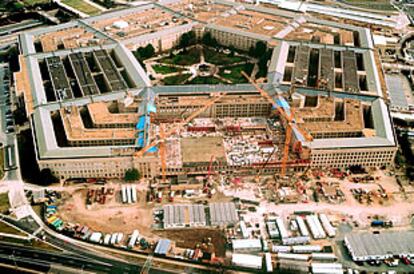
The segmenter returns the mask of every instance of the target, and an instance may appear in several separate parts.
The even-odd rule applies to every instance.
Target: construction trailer
[[[258,256],[246,254],[233,253],[232,256],[232,265],[248,268],[257,270],[262,269],[263,262],[263,258],[260,256]]]

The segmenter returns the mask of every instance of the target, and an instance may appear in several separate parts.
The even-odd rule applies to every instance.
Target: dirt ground
[[[177,247],[186,248],[190,248],[194,249],[196,244],[199,243],[201,244],[205,239],[210,238],[212,239],[212,242],[215,248],[216,256],[224,257],[225,253],[226,240],[222,231],[218,229],[200,228],[196,228],[192,229],[172,229],[156,231],[155,230],[155,234],[159,236],[174,240]]]
[[[110,186],[116,188],[113,196],[107,196],[107,201],[105,205],[94,203],[89,210],[86,206],[86,199],[87,189],[73,189],[63,193],[63,198],[59,207],[59,214],[64,221],[87,225],[93,230],[105,233],[121,232],[129,234],[135,229],[138,229],[143,236],[151,236],[151,225],[153,222],[152,212],[153,206],[146,203],[145,198],[145,192],[138,190],[138,203],[127,205],[122,204],[120,191],[121,185],[114,184]]]

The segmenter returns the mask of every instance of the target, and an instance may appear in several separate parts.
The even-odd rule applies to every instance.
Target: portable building
[[[300,233],[303,236],[309,236],[309,230],[308,230],[304,221],[302,217],[298,216],[296,217],[296,221],[298,225]]]
[[[241,233],[243,238],[245,239],[249,238],[249,234],[245,223],[244,221],[240,221],[240,227]]]
[[[318,245],[299,245],[297,246],[292,246],[292,252],[295,253],[305,253],[320,252],[322,249],[322,247]]]
[[[272,252],[275,253],[289,253],[291,251],[291,247],[290,246],[278,245],[273,245],[272,248]]]
[[[104,238],[104,242],[103,240],[104,245],[109,245],[110,243],[111,238],[111,234],[106,234]]]
[[[232,264],[237,266],[249,268],[259,270],[257,269],[262,269],[262,267],[263,261],[261,256],[259,256],[244,254],[233,253],[232,258]]]
[[[260,239],[234,239],[236,240],[232,240],[232,243],[233,251],[238,252],[242,252],[261,251],[262,249],[262,244]]]
[[[137,192],[136,187],[137,186],[133,185],[131,187],[132,202],[135,203],[137,202]]]
[[[337,256],[335,254],[331,253],[312,253],[311,256],[313,261],[335,261],[337,260]]]
[[[126,186],[122,186],[121,188],[122,200],[123,203],[127,203],[128,199],[127,201],[127,190]]]

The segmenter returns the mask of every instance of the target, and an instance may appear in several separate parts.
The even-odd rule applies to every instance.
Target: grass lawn
[[[89,15],[96,15],[100,13],[100,10],[83,1],[84,0],[62,0],[61,2],[78,10]]]
[[[171,56],[168,56],[158,61],[161,63],[171,64],[182,65],[192,65],[200,62],[200,53],[199,49],[195,48],[191,48],[185,52],[182,52],[176,55]]]
[[[0,222],[0,232],[3,233],[12,234],[21,236],[25,236],[27,235],[14,228],[10,226],[9,225],[2,222]]]
[[[220,80],[214,77],[195,77],[194,79],[187,83],[192,84],[218,84],[223,83]]]
[[[33,6],[39,4],[46,4],[51,2],[51,0],[24,0],[22,1],[25,6]]]
[[[163,81],[165,85],[177,85],[181,84],[191,76],[188,74],[182,74],[180,75],[172,76],[164,78],[162,81]]]
[[[391,5],[390,0],[345,0],[344,3],[358,7],[370,9],[388,11],[392,11],[396,9]]]
[[[182,71],[182,69],[174,67],[171,67],[159,65],[153,65],[152,68],[153,68],[155,72],[162,74],[167,74]]]
[[[208,48],[204,48],[204,54],[206,62],[218,65],[223,65],[234,64],[240,62],[246,61],[246,58],[238,56],[231,56],[223,53],[217,52],[213,50]]]
[[[253,70],[254,64],[248,63],[247,64],[232,66],[228,66],[221,69],[220,70],[219,75],[231,81],[235,84],[242,83],[247,83],[248,81],[240,72],[245,71],[249,76]],[[228,70],[231,72],[227,74],[223,71]]]
[[[7,211],[10,207],[9,199],[8,196],[8,192],[4,193],[0,193],[0,212],[2,213]]]

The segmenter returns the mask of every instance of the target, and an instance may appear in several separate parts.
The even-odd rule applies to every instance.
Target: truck
[[[131,249],[135,246],[139,236],[139,232],[138,230],[134,230],[130,237],[130,239],[128,244],[128,248]]]
[[[162,202],[162,191],[159,191],[157,194],[157,202],[160,203]]]
[[[169,198],[169,202],[173,202],[174,201],[175,191],[171,191],[170,194]]]
[[[371,223],[371,227],[392,227],[393,225],[392,221],[377,220],[373,220]]]

